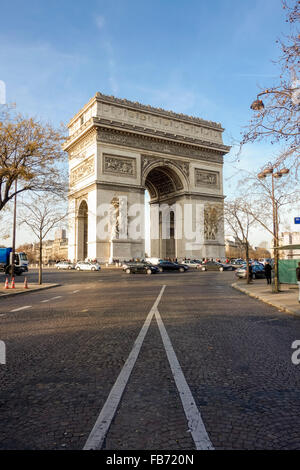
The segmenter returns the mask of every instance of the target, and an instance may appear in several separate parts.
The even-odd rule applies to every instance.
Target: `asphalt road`
[[[286,314],[232,289],[230,285],[234,277],[233,272],[195,272],[148,275],[127,275],[116,269],[104,269],[99,273],[45,270],[44,282],[61,282],[61,287],[0,300],[0,339],[6,343],[6,365],[0,365],[0,449],[82,449],[89,441],[90,434],[97,420],[97,434],[104,422],[109,424],[99,448],[110,449],[192,450],[197,448],[197,433],[201,440],[205,433],[214,449],[300,449],[300,366],[293,365],[291,343],[300,338],[300,319]],[[129,376],[123,395],[116,384],[118,375],[127,372]],[[191,415],[201,417],[202,425],[194,433]],[[144,338],[137,339],[148,315],[149,327]],[[180,398],[184,396],[194,403],[187,411]],[[136,362],[126,362],[133,350],[138,352]],[[28,283],[35,281],[36,271],[28,274]],[[113,405],[117,409],[110,422]],[[116,393],[110,394],[113,387],[117,387]]]

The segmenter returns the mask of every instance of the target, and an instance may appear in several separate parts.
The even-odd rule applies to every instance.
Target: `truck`
[[[6,274],[11,274],[12,254],[12,248],[0,248],[0,272],[4,272]],[[14,267],[14,271],[16,275],[20,275],[24,272],[28,272],[28,259],[26,253],[22,252],[15,252]]]

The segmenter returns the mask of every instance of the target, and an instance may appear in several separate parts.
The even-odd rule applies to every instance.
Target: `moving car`
[[[203,271],[219,271],[221,272],[225,270],[233,270],[232,266],[230,265],[223,264],[215,261],[208,261],[202,264],[200,269]]]
[[[99,264],[98,263],[94,263],[81,261],[75,265],[75,269],[79,271],[81,270],[92,271],[99,271],[101,268]]]
[[[186,260],[181,263],[191,268],[195,268],[196,269],[201,268],[202,265],[200,261],[192,260]]]
[[[162,261],[157,265],[159,272],[168,271],[175,271],[184,272],[188,270],[190,268],[184,264],[180,264],[167,261]]]
[[[265,278],[265,275],[264,266],[259,263],[255,264],[253,264],[252,267],[253,279],[258,278]],[[240,278],[246,278],[247,274],[247,269],[246,265],[244,265],[242,266],[236,270],[235,275]]]
[[[154,274],[158,272],[159,272],[158,268],[155,266],[145,262],[130,262],[123,266],[123,272],[124,270],[127,274],[140,273],[149,274]]]
[[[60,270],[61,269],[66,269],[70,270],[75,268],[75,265],[72,263],[65,261],[61,261],[55,264],[56,269]]]

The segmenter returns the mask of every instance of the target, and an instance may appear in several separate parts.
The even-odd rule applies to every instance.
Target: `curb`
[[[286,313],[299,316],[299,312],[293,309],[289,309],[283,305],[277,304],[265,299],[265,298],[258,295],[254,294],[243,288],[237,285],[237,283],[233,283],[232,285],[231,283],[231,287],[251,297],[259,300],[278,309],[278,310],[286,312]]]
[[[0,299],[3,298],[8,298],[13,297],[17,295],[32,293],[43,290],[51,289],[52,288],[61,286],[61,284],[52,284],[48,286],[35,288],[22,291],[9,294],[2,294],[0,295]]]

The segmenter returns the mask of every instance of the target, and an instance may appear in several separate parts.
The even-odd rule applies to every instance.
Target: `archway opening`
[[[177,172],[168,166],[158,166],[149,171],[145,180],[146,193],[145,197],[146,207],[145,211],[146,225],[146,253],[150,252],[152,257],[174,260],[177,258],[177,251],[175,235],[176,229],[176,219],[174,210],[172,206],[176,201],[179,192],[184,189],[182,181]]]
[[[77,216],[78,224],[78,247],[77,260],[85,260],[88,255],[88,206],[86,201],[81,201],[78,211],[78,218]]]

